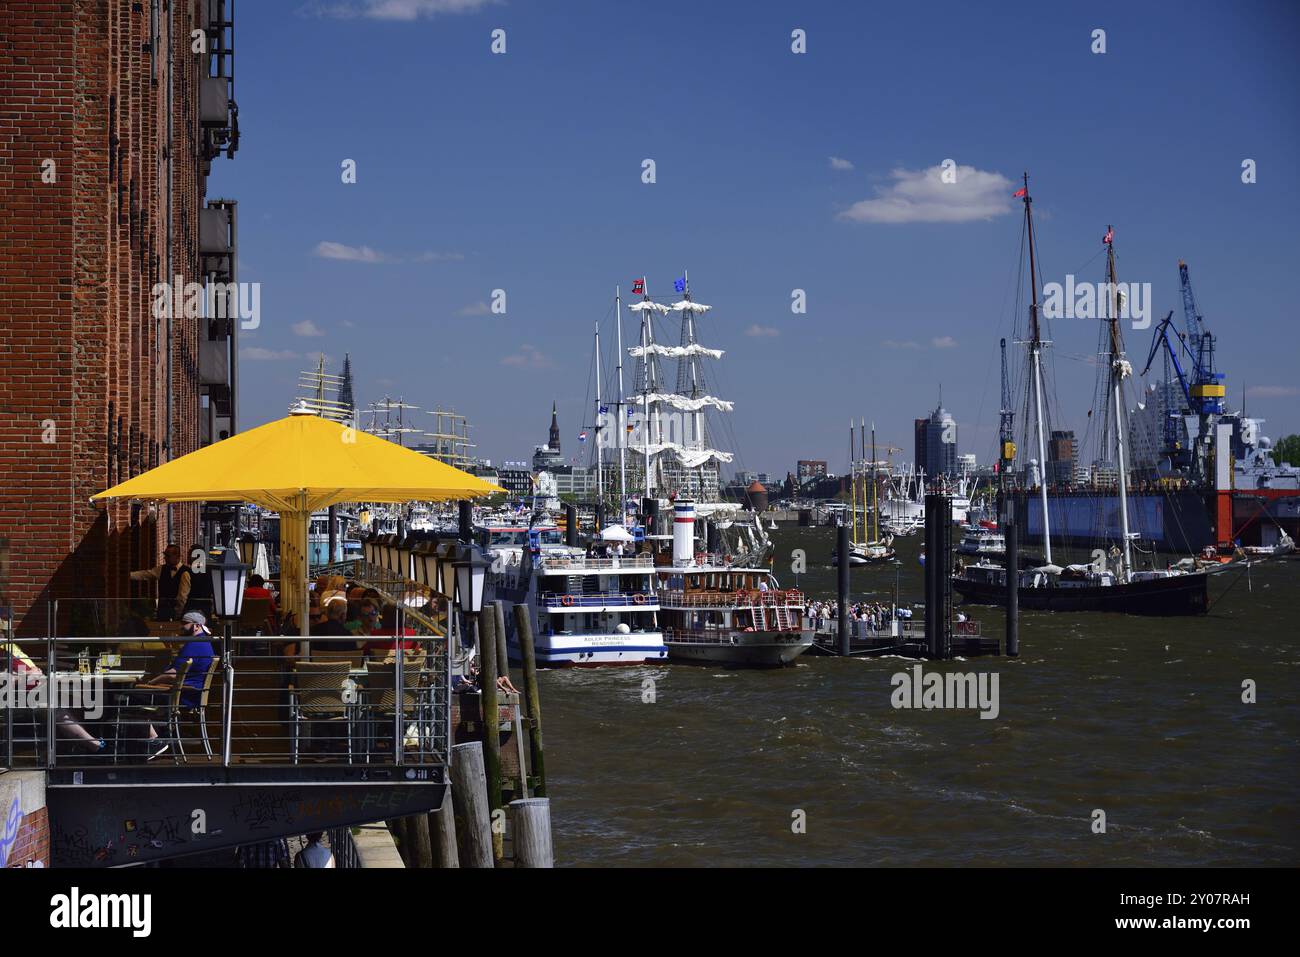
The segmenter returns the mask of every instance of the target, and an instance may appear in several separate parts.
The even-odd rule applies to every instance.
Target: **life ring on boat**
[[[645,604],[647,596],[643,593],[636,593],[633,597],[634,603],[640,605]]]
[[[562,599],[562,604],[565,606],[573,606],[573,595],[565,594]]]

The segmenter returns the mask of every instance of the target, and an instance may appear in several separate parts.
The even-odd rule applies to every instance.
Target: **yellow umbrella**
[[[167,463],[95,495],[92,499],[137,499],[163,501],[241,500],[279,511],[281,518],[281,566],[285,608],[297,612],[304,636],[307,632],[306,597],[308,527],[312,512],[340,502],[372,501],[376,502],[437,501],[477,498],[505,491],[500,487],[433,459],[351,427],[296,410],[287,417],[241,433]],[[282,573],[297,566],[300,575]]]

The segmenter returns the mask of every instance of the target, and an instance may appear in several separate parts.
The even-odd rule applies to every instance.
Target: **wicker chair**
[[[188,718],[194,718],[197,723],[205,753],[209,761],[214,757],[208,733],[206,711],[214,676],[219,668],[219,659],[214,655],[210,660],[199,695],[198,703],[192,706],[184,704],[185,672],[179,674],[177,684],[172,693],[169,704],[168,721],[169,732],[177,747],[179,759],[187,763],[188,759],[183,746],[182,722]],[[186,671],[192,663],[192,659],[186,659]]]
[[[346,722],[348,763],[353,762],[353,706],[344,700],[343,687],[350,671],[348,661],[332,662],[300,661],[294,665],[290,690],[290,712],[293,723],[292,744],[292,757],[294,765],[299,762],[300,724],[304,722]]]
[[[376,728],[383,719],[396,720],[398,705],[397,682],[397,662],[372,662],[368,665],[366,681],[366,710],[367,738],[366,759],[369,764],[374,749]],[[408,654],[403,662],[401,710],[406,720],[418,723],[420,716],[424,655],[417,656]],[[401,743],[400,733],[394,743],[394,752]]]

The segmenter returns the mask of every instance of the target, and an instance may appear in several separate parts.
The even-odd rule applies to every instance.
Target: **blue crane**
[[[1197,310],[1190,282],[1187,263],[1179,261],[1179,269],[1186,328],[1186,346],[1192,359],[1191,382],[1187,387],[1189,407],[1194,413],[1201,415],[1218,415],[1223,413],[1226,388],[1223,383],[1224,374],[1214,372],[1214,360],[1215,338],[1205,329],[1203,320]]]

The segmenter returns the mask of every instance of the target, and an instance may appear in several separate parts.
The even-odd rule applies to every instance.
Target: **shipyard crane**
[[[1173,410],[1167,409],[1162,428],[1164,451],[1174,466],[1190,472],[1193,478],[1203,481],[1209,480],[1209,446],[1213,439],[1216,418],[1224,412],[1224,374],[1214,371],[1215,338],[1205,327],[1203,318],[1197,311],[1186,262],[1179,260],[1180,283],[1184,308],[1185,332],[1178,332],[1172,325],[1172,310],[1156,327],[1149,356],[1142,374],[1146,374],[1163,346],[1166,362],[1165,381],[1168,388],[1170,363],[1184,398],[1184,414],[1197,416],[1196,434],[1189,436],[1191,448],[1184,448],[1179,439],[1179,429]],[[1187,369],[1179,360],[1180,352],[1187,361]]]
[[[1179,350],[1174,343],[1186,351],[1187,346],[1181,335],[1172,327],[1173,312],[1171,310],[1154,330],[1151,348],[1144,368],[1141,375],[1145,377],[1163,346],[1165,378],[1160,401],[1164,406],[1168,392],[1171,364],[1173,374],[1176,378],[1188,410],[1193,406],[1189,382],[1178,356]],[[1173,410],[1165,407],[1162,428],[1163,452],[1175,467],[1186,469],[1191,464],[1187,458],[1185,449],[1179,439],[1179,429],[1177,419]]]
[[[1187,263],[1179,260],[1180,280],[1184,309],[1188,350],[1193,360],[1192,376],[1189,391],[1189,409],[1202,417],[1223,414],[1225,393],[1224,374],[1214,372],[1214,360],[1215,338],[1205,328],[1203,320],[1197,310],[1191,285]]]

